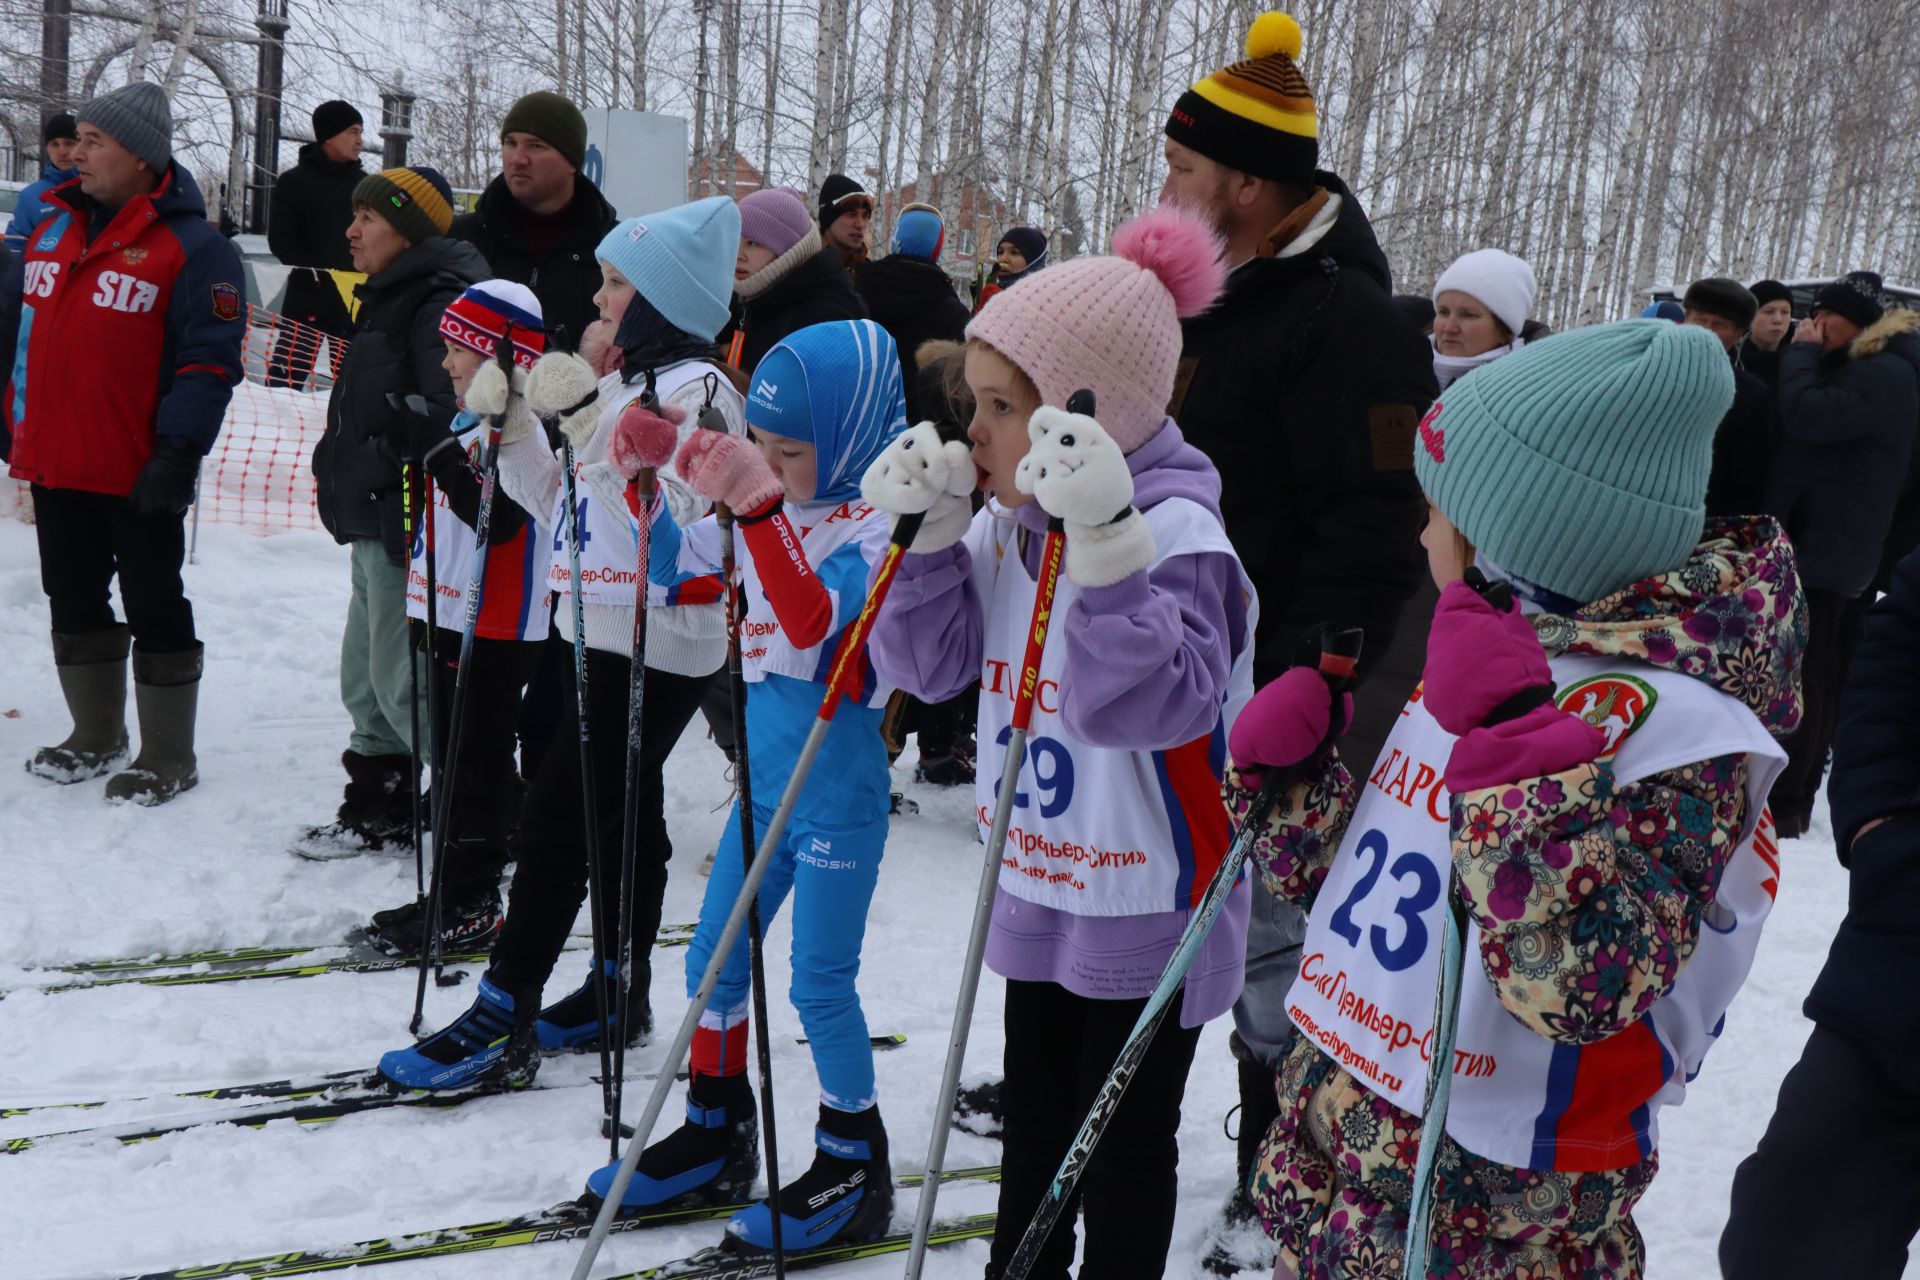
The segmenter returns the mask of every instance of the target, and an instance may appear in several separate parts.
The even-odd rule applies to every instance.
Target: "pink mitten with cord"
[[[680,475],[697,493],[715,502],[724,503],[737,517],[762,515],[782,496],[783,488],[756,447],[743,438],[716,431],[694,430],[680,448],[674,464]]]
[[[655,470],[671,461],[679,439],[679,426],[687,420],[687,410],[674,404],[652,409],[644,405],[641,399],[635,399],[623,411],[615,424],[607,446],[607,459],[622,476],[631,479],[641,470]]]
[[[1258,786],[1267,767],[1291,767],[1307,759],[1327,736],[1333,695],[1326,678],[1313,667],[1291,668],[1260,690],[1238,716],[1229,734],[1229,750],[1234,765],[1247,781]],[[1352,694],[1344,694],[1340,728],[1343,732],[1352,719]]]
[[[1457,793],[1558,773],[1598,758],[1606,743],[1603,732],[1553,705],[1554,678],[1544,650],[1530,622],[1505,590],[1481,592],[1465,581],[1450,583],[1442,592],[1429,634],[1422,701],[1441,727],[1458,738],[1450,756],[1445,779],[1449,792]]]

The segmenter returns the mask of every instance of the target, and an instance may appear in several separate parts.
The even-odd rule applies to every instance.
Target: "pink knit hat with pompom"
[[[1097,420],[1126,454],[1157,435],[1166,417],[1182,348],[1180,320],[1207,311],[1225,287],[1220,240],[1204,220],[1171,206],[1164,206],[1117,229],[1112,241],[1112,255],[1077,259],[1050,267],[995,295],[967,327],[967,336],[989,344],[1030,378],[1045,404],[1063,408],[1074,391],[1085,388],[1095,392]]]

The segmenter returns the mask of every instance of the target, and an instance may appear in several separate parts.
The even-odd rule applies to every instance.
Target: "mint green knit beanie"
[[[1564,332],[1482,366],[1448,387],[1420,424],[1414,469],[1426,494],[1473,545],[1517,577],[1581,602],[1595,600],[1647,576],[1680,567],[1701,538],[1714,433],[1734,398],[1734,380],[1724,348],[1709,331],[1664,321],[1636,319]]]

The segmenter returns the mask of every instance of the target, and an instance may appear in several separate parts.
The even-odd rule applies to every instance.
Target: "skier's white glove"
[[[465,407],[476,415],[491,416],[501,414],[506,408],[511,391],[509,381],[497,362],[489,360],[475,372],[462,399]],[[524,389],[525,374],[515,379]]]
[[[900,435],[873,461],[862,478],[861,491],[865,502],[896,517],[924,512],[924,519],[908,550],[923,554],[952,545],[966,533],[973,515],[969,496],[976,484],[969,450],[961,442],[943,442],[931,422],[923,422]]]
[[[1029,418],[1030,449],[1015,471],[1015,485],[1020,491],[1032,494],[1043,510],[1063,521],[1067,538],[1066,571],[1070,579],[1083,588],[1112,585],[1152,565],[1156,552],[1155,540],[1143,516],[1132,507],[1134,484],[1122,451],[1094,418],[1043,405]]]
[[[535,412],[544,417],[559,417],[561,430],[575,449],[583,448],[599,426],[599,407],[597,400],[597,377],[589,363],[576,354],[565,352],[548,352],[539,359],[527,380],[526,397]]]
[[[540,432],[540,425],[524,395],[515,395],[509,402],[503,422],[500,440],[503,447],[534,437]]]

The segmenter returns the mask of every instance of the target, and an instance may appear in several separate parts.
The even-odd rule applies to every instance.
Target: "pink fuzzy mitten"
[[[1249,781],[1257,786],[1266,767],[1289,767],[1307,759],[1327,736],[1333,697],[1326,679],[1317,669],[1302,666],[1290,669],[1258,691],[1238,716],[1229,734],[1229,751],[1235,767]],[[1351,721],[1352,699],[1350,693],[1343,697],[1341,730]]]
[[[640,471],[657,469],[671,461],[679,439],[678,427],[686,421],[687,411],[680,406],[668,405],[655,409],[646,407],[640,399],[635,399],[623,411],[616,422],[607,447],[608,460],[622,476],[631,479]]]
[[[783,488],[755,446],[743,438],[716,431],[698,430],[691,433],[678,452],[675,465],[681,477],[701,496],[723,503],[738,516],[759,516],[782,496]]]

